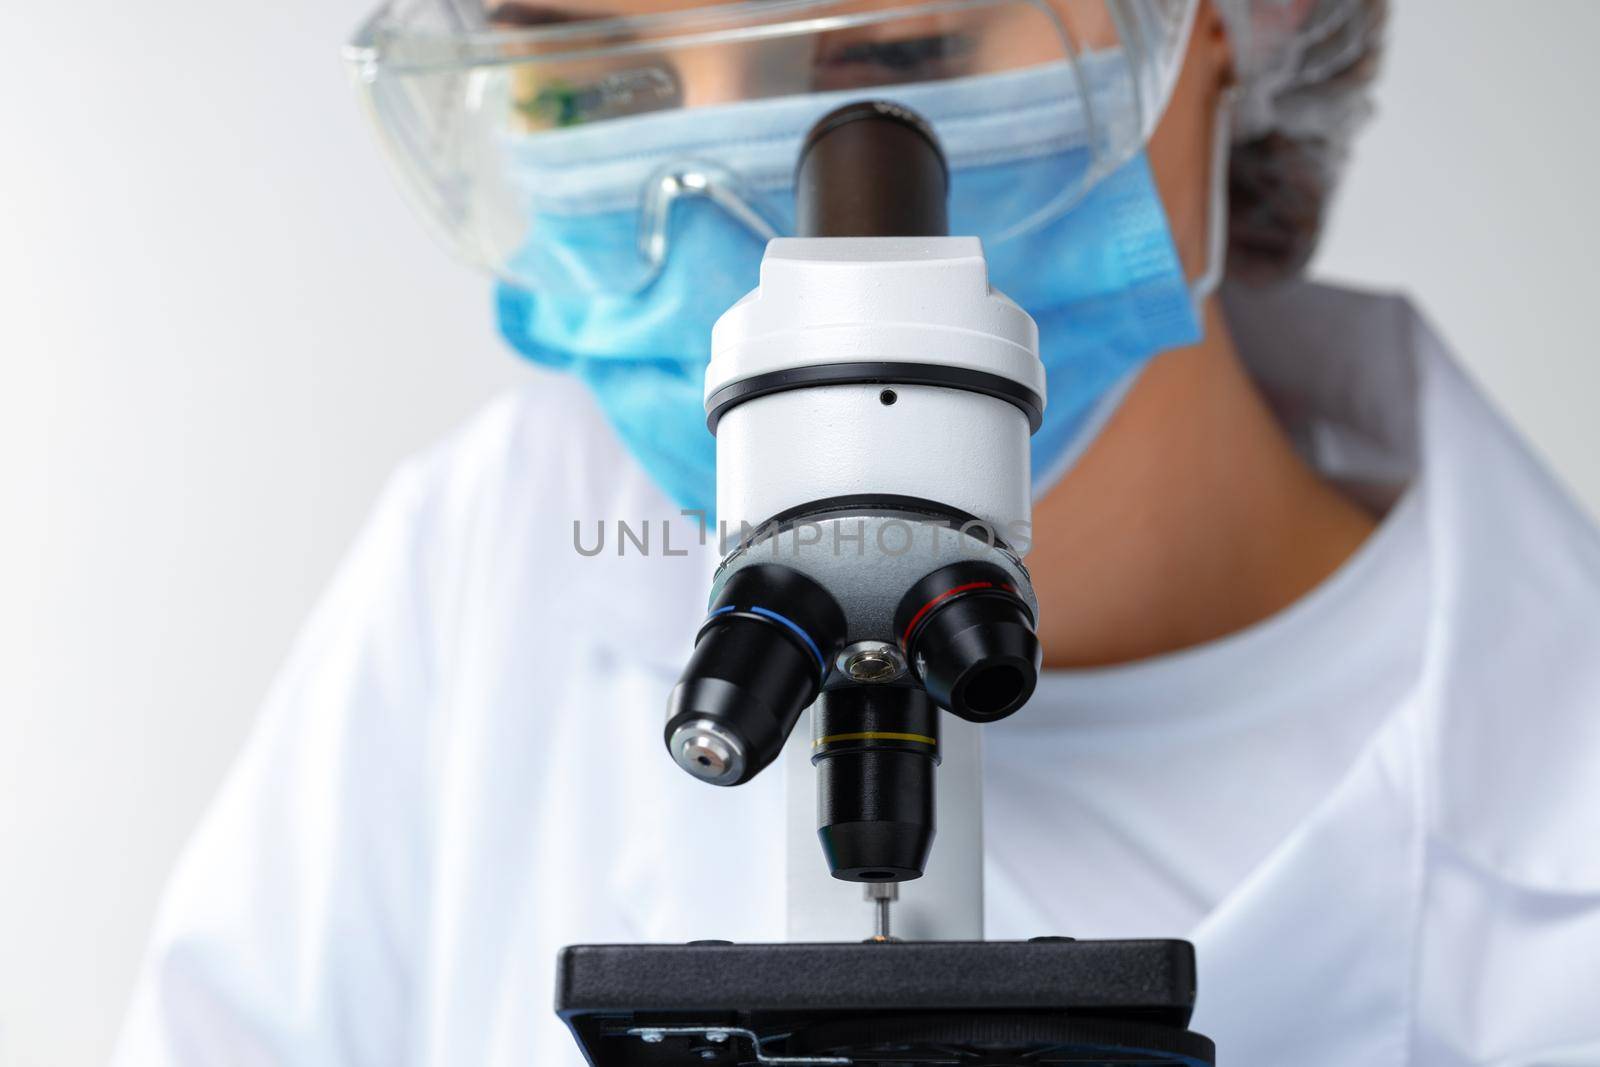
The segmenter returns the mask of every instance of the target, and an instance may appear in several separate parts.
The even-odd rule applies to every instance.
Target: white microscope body
[[[718,516],[735,536],[814,502],[876,496],[938,502],[973,519],[896,519],[835,513],[772,543],[778,558],[801,563],[842,600],[893,604],[901,588],[945,562],[974,557],[995,540],[1025,552],[1030,530],[1029,435],[1045,385],[1033,319],[990,286],[981,243],[972,237],[774,239],[763,261],[760,286],[721,318],[715,328],[706,392],[718,439]],[[893,933],[918,940],[983,938],[981,731],[976,724],[945,718],[935,787],[939,846],[930,856],[923,878],[900,888]],[[817,807],[811,767],[812,731],[799,728],[786,749],[788,938],[795,941],[834,941],[860,936],[859,889],[833,878],[817,858]],[[718,405],[751,381],[783,385],[720,411]]]
[[[1039,666],[1035,599],[1023,561],[1031,516],[1029,440],[1042,415],[1046,387],[1035,324],[1026,312],[990,287],[982,246],[976,238],[944,236],[945,169],[930,130],[893,104],[844,108],[842,121],[824,119],[802,153],[799,174],[801,231],[816,235],[770,241],[757,286],[715,323],[705,389],[708,424],[717,437],[718,513],[726,553],[712,586],[712,612],[669,710],[668,748],[686,770],[716,784],[740,784],[773,760],[790,732],[789,936],[799,941],[860,936],[859,881],[885,918],[900,883],[917,880],[900,909],[898,931],[917,939],[982,937],[981,765],[976,726],[1016,712],[1031,694]],[[792,731],[802,708],[812,703],[809,731]],[[938,809],[940,862],[928,867]],[[818,835],[829,864],[815,862]]]

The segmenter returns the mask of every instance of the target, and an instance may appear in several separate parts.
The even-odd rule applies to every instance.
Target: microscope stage
[[[573,946],[562,951],[558,969],[556,1007],[594,1067],[650,1067],[678,1063],[788,1067],[840,1067],[882,1064],[946,1064],[975,1067],[1041,1064],[1166,1064],[1175,1067],[1210,1067],[1215,1058],[1210,1040],[1186,1030],[1196,994],[1193,947],[1176,940],[1088,941],[1042,939],[1026,942],[942,942],[737,945],[721,941],[679,945]]]

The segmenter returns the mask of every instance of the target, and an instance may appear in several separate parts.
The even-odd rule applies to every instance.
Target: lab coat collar
[[[1417,316],[1406,299],[1296,281],[1262,289],[1230,284],[1221,291],[1226,315],[1242,360],[1299,451],[1320,474],[1377,512],[1386,512],[1421,468],[1420,422],[1421,370],[1418,357]]]

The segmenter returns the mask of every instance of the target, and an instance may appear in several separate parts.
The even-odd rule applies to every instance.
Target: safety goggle
[[[792,225],[792,172],[802,138],[815,119],[843,103],[870,97],[895,100],[928,118],[948,157],[957,194],[966,175],[1006,189],[964,219],[961,195],[953,197],[952,230],[999,243],[1057,217],[1142,147],[1166,104],[1181,61],[1197,0],[763,0],[711,5],[661,0],[388,0],[360,29],[344,53],[383,143],[415,204],[456,255],[518,285],[606,294],[634,292],[650,283],[673,248],[676,204],[688,197],[714,204],[762,239],[787,233]],[[1027,180],[1012,181],[1000,167],[1035,165]],[[591,249],[569,238],[577,227],[599,236]]]

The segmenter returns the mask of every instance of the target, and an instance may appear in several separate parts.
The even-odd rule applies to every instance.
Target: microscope
[[[797,236],[769,242],[757,287],[716,322],[705,390],[708,426],[717,437],[717,503],[726,552],[714,577],[708,615],[668,705],[665,747],[683,770],[711,785],[738,787],[783,758],[790,798],[789,943],[571,946],[559,958],[556,1007],[593,1067],[958,1065],[1153,1064],[1211,1067],[1212,1041],[1187,1029],[1196,993],[1195,954],[1187,941],[1083,941],[1048,934],[1017,943],[983,941],[979,732],[1027,704],[1041,668],[1037,601],[1023,560],[1030,523],[1029,437],[1041,420],[1046,387],[1034,321],[990,285],[980,241],[947,234],[947,165],[933,132],[914,112],[889,102],[850,103],[819,120],[802,143],[796,179]]]

